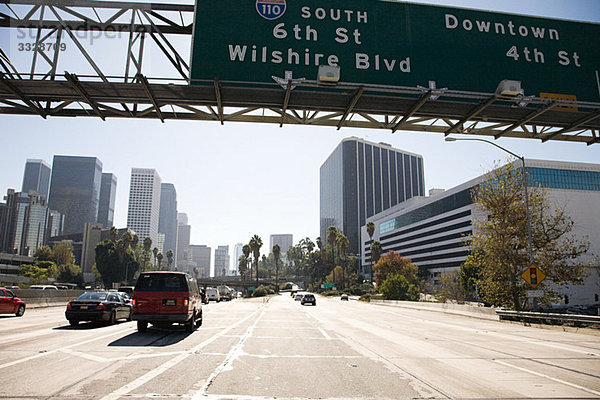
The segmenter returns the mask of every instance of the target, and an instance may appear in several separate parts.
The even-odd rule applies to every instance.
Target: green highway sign
[[[475,10],[432,6],[381,0],[302,0],[247,0],[235,2],[203,0],[197,1],[191,61],[191,83],[198,84],[216,79],[243,82],[250,86],[260,83],[274,83],[277,78],[316,80],[319,65],[339,66],[341,82],[392,86],[429,87],[432,80],[438,88],[491,93],[502,80],[520,81],[525,95],[564,98],[600,102],[600,25]]]
[[[323,286],[323,288],[333,288],[335,287],[335,283],[324,283]]]
[[[257,288],[254,286],[250,286],[246,289],[248,289],[248,291],[253,291]]]

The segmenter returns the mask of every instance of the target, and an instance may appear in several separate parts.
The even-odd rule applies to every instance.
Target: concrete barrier
[[[27,308],[36,308],[58,306],[65,306],[69,301],[73,300],[86,291],[82,290],[48,290],[26,289],[16,289],[12,290],[14,294],[26,303]]]
[[[499,317],[496,313],[495,308],[481,306],[470,304],[443,303],[423,302],[415,302],[391,300],[375,300],[371,299],[371,304],[396,307],[406,308],[418,310],[423,310],[461,315],[471,317],[498,321]]]

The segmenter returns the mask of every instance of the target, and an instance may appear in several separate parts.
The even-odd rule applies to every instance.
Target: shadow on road
[[[166,329],[151,327],[145,332],[137,332],[131,333],[110,343],[109,346],[113,346],[146,347],[144,346],[153,347],[164,347],[176,344],[189,336],[189,333],[183,331],[182,327],[180,331],[177,326],[170,329]]]

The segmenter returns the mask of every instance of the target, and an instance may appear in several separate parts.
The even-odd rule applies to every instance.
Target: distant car
[[[186,332],[191,333],[202,324],[202,304],[201,295],[196,280],[186,273],[165,271],[154,271],[140,274],[133,293],[133,312],[132,317],[137,323],[138,332],[145,332],[149,323],[161,327],[168,327],[175,323],[184,325]]]
[[[348,301],[349,299],[349,298],[347,294],[342,294],[340,298],[342,300]]]
[[[206,291],[206,297],[208,300],[209,301],[214,301],[219,302],[221,301],[221,297],[219,292],[217,289],[213,288],[207,288]]]
[[[134,290],[134,286],[123,286],[119,287],[118,291],[127,293],[130,297],[132,295]]]
[[[101,292],[85,292],[76,299],[68,303],[65,313],[66,318],[72,326],[76,326],[82,321],[103,322],[109,325],[115,324],[117,320],[125,319],[130,322],[132,309],[131,303],[126,300],[121,293],[103,291]]]
[[[12,286],[4,286],[5,289],[14,290],[18,290],[22,289],[20,287],[15,285],[10,285]]]
[[[58,290],[58,288],[56,286],[52,285],[33,285],[29,287],[29,289],[40,290]]]
[[[297,293],[294,298],[296,302],[297,301],[301,301],[304,295],[305,294],[299,293]]]
[[[312,306],[316,306],[316,299],[314,295],[309,293],[308,294],[304,294],[301,300],[301,304],[304,305],[308,303],[314,305]]]
[[[24,314],[26,308],[26,304],[22,300],[15,296],[12,291],[4,287],[0,287],[0,314],[15,314],[18,318]]]

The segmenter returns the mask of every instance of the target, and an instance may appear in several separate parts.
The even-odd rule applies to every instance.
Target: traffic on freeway
[[[29,309],[21,318],[13,315],[0,316],[0,398],[55,399],[124,399],[139,398],[246,399],[369,399],[540,398],[600,398],[600,336],[586,333],[567,332],[429,311],[377,305],[351,300],[316,296],[316,306],[305,307],[292,296],[283,294],[264,298],[238,299],[228,302],[212,302],[203,306],[203,325],[189,333],[184,326],[162,327],[151,325],[140,333],[135,321],[119,320],[114,324],[83,322],[73,326],[65,319],[65,307]]]

